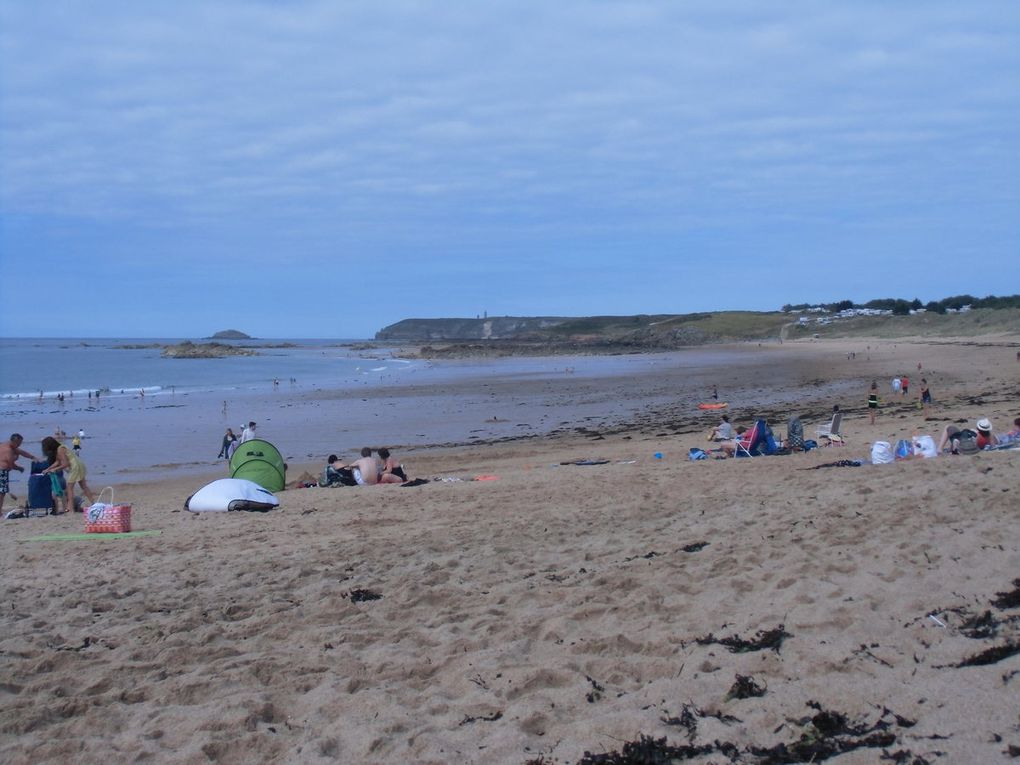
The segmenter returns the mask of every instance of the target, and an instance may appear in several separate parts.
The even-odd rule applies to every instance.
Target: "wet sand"
[[[737,423],[767,412],[779,433],[792,409],[803,416],[809,438],[839,401],[848,445],[781,457],[689,463],[685,456],[717,419],[675,395],[675,370],[553,389],[543,380],[543,396],[589,400],[594,409],[642,390],[640,409],[608,420],[552,422],[547,435],[403,449],[400,454],[412,475],[435,479],[424,486],[286,490],[271,513],[190,514],[180,509],[205,476],[117,486],[118,496],[134,503],[135,529],[160,530],[159,536],[81,541],[31,541],[41,535],[80,531],[80,515],[3,522],[0,555],[5,574],[0,756],[7,762],[181,762],[576,763],[614,752],[673,747],[694,762],[777,762],[783,746],[808,760],[844,750],[838,763],[876,763],[884,753],[905,762],[1007,762],[1020,741],[1015,722],[1020,665],[1020,471],[1020,450],[885,465],[813,469],[830,462],[867,458],[871,441],[938,433],[947,423],[989,417],[1001,430],[1020,413],[1020,368],[1009,338],[973,344],[791,343],[732,371],[732,382],[689,379],[691,397],[717,381]],[[928,422],[913,401],[890,396],[888,379],[902,373],[928,377],[937,402]],[[872,378],[882,387],[883,407],[875,426],[869,425],[863,401]],[[492,382],[496,401],[521,394],[522,381]],[[319,472],[321,462],[297,460],[288,476]]]

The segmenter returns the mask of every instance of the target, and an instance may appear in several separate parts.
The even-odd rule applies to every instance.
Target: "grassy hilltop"
[[[977,309],[962,313],[836,317],[818,313],[728,311],[696,313],[568,318],[558,317],[501,317],[470,319],[408,319],[381,330],[376,338],[409,344],[425,343],[419,354],[424,357],[607,353],[635,353],[669,350],[702,345],[739,342],[776,342],[781,338],[791,340],[819,337],[939,338],[990,336],[1015,336],[1020,343],[1020,308]]]

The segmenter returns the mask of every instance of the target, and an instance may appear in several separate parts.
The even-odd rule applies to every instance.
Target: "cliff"
[[[411,342],[436,341],[471,341],[516,338],[529,333],[547,329],[569,320],[563,317],[506,317],[479,318],[406,319],[386,327],[376,333],[375,339],[382,341]]]

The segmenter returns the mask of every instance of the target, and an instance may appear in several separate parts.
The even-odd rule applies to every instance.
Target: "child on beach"
[[[923,410],[924,417],[927,419],[930,413],[930,407],[932,399],[930,390],[926,378],[921,378],[920,396],[919,400]]]
[[[876,415],[878,410],[879,402],[877,381],[873,381],[871,385],[868,397],[868,407],[870,420],[870,424],[874,425],[876,421]]]

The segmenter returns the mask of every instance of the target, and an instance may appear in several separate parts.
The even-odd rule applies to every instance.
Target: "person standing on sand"
[[[922,377],[919,396],[919,400],[923,410],[924,417],[927,419],[930,413],[930,407],[932,400],[930,389],[926,379]]]
[[[17,464],[17,460],[21,455],[36,462],[38,460],[35,456],[20,448],[24,438],[19,433],[13,433],[7,442],[0,444],[0,510],[1,512],[6,496],[9,492],[9,473],[12,469],[23,473],[25,469]]]
[[[52,463],[42,474],[50,474],[61,471],[66,471],[65,477],[66,485],[65,512],[74,509],[75,505],[74,494],[74,484],[78,483],[91,504],[95,502],[95,496],[86,482],[86,467],[77,455],[52,437],[45,437],[42,442],[42,452]]]
[[[232,452],[231,446],[238,440],[232,429],[228,427],[222,440],[221,449],[216,458],[229,458]]]
[[[878,388],[877,381],[873,381],[870,388],[867,400],[870,420],[870,424],[874,425],[876,421],[876,416],[878,409],[879,403]]]
[[[250,440],[257,438],[256,431],[256,423],[253,421],[249,421],[248,425],[243,428],[239,443],[244,443]]]
[[[901,380],[901,392],[903,397],[906,398],[908,395],[909,383],[909,379],[905,374]]]

